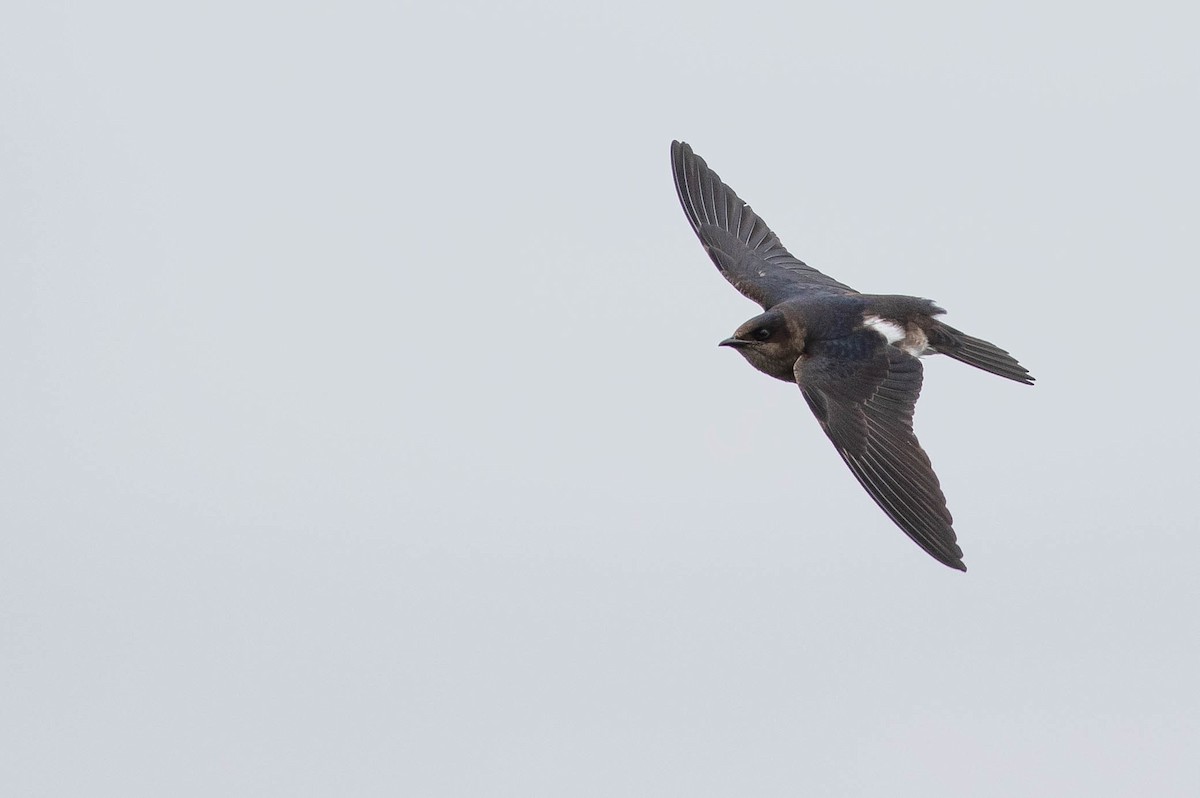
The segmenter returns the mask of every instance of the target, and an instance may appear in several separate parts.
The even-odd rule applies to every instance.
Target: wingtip
[[[673,169],[677,174],[682,170],[687,169],[689,163],[695,161],[697,157],[691,147],[686,142],[679,140],[673,140],[671,144],[671,158],[673,165]]]
[[[1036,377],[1030,373],[1028,369],[1018,363],[1014,360],[1015,368],[1009,373],[998,374],[1011,380],[1026,385],[1034,385],[1036,381]]]
[[[966,572],[967,568],[963,560],[963,553],[960,547],[954,542],[948,551],[936,551],[926,547],[926,552],[939,562],[949,568],[964,572]],[[954,535],[952,528],[949,534]]]

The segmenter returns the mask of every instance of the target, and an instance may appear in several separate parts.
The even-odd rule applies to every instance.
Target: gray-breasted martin
[[[930,555],[951,568],[966,570],[939,482],[912,429],[913,412],[923,381],[919,355],[942,354],[997,375],[1029,385],[1034,381],[1029,372],[1004,350],[952,328],[936,318],[945,312],[929,300],[910,296],[862,294],[812,268],[790,254],[761,218],[727,186],[686,143],[675,141],[671,148],[674,179],[681,205],[695,233],[722,274],[742,294],[761,305],[765,312],[746,322],[719,345],[735,348],[754,368],[780,380],[797,383],[807,403],[838,452],[870,496],[896,524]]]

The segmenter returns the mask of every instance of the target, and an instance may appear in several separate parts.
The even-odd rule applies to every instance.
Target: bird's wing
[[[912,431],[913,413],[922,383],[922,367],[918,359],[886,343],[882,336],[871,330],[862,330],[841,339],[812,342],[795,367],[795,377],[810,408],[856,478],[885,513],[926,552],[953,569],[966,570],[952,525],[953,521],[931,463]]]
[[[767,309],[787,299],[811,293],[856,293],[847,286],[808,266],[788,252],[762,219],[726,185],[686,143],[675,141],[672,145],[672,166],[677,193],[689,222],[712,259],[726,279],[743,294]]]

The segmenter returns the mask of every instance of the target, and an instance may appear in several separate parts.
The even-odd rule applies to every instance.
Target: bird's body
[[[758,371],[799,386],[808,405],[852,472],[884,512],[923,549],[948,566],[966,571],[943,494],[928,459],[912,431],[913,410],[922,385],[921,355],[942,354],[1012,380],[1032,384],[1028,371],[1002,349],[954,329],[937,318],[945,312],[929,300],[910,296],[861,294],[792,257],[766,225],[685,143],[673,142],[672,161],[678,195],[692,227],[723,275],[743,294],[760,304],[765,312],[741,325],[722,345],[737,349]]]

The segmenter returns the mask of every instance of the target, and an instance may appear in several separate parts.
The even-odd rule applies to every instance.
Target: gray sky
[[[156,3],[8,3],[0,16],[0,363],[8,386],[0,394],[0,793],[15,796],[1193,796],[1200,793],[1200,655],[1195,338],[1200,119],[1196,13],[1179,2],[1122,11],[1081,4],[656,4],[616,2],[585,6],[546,2],[436,4]],[[693,237],[672,193],[670,139],[687,139],[808,263],[861,290],[928,295],[950,310],[949,323],[1012,350],[1040,380],[1030,390],[945,359],[928,360],[916,428],[943,480],[970,573],[939,567],[887,521],[840,462],[796,391],[714,345],[758,310],[724,283]]]

